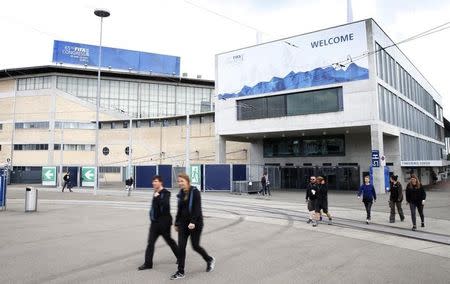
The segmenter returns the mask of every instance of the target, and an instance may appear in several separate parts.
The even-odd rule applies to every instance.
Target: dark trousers
[[[416,204],[410,203],[411,217],[413,225],[416,226],[416,207],[420,217],[421,218],[421,222],[424,223],[424,219],[423,206],[422,204]]]
[[[396,212],[395,212],[396,207],[401,220],[403,221],[404,219],[404,214],[402,208],[402,203],[401,201],[399,202],[390,201],[389,203],[390,209],[390,222],[395,222],[395,216]]]
[[[72,185],[71,187],[71,182],[69,181],[65,181],[62,189],[63,192],[66,187],[67,185],[67,187],[71,192]]]
[[[193,231],[188,228],[188,224],[183,224],[179,226],[178,238],[179,254],[178,271],[184,274],[186,251],[187,241],[190,235],[191,239],[191,242],[193,250],[200,254],[206,262],[211,261],[212,257],[208,255],[206,251],[200,245],[200,241],[203,225],[197,225]]]
[[[146,250],[145,255],[145,265],[152,267],[153,265],[153,259],[155,244],[159,236],[162,236],[167,244],[169,245],[176,258],[178,258],[178,247],[175,241],[171,236],[171,223],[166,224],[164,223],[152,222],[149,230],[148,241]]]
[[[264,191],[264,195],[268,195],[271,196],[270,187],[269,185],[264,185],[266,186],[263,186]]]
[[[363,200],[363,204],[364,203],[367,214],[367,219],[370,220],[371,218],[371,209],[373,202],[372,200]]]

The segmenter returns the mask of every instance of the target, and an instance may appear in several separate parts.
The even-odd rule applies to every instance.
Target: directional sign
[[[372,150],[372,160],[371,158],[372,167],[380,167],[380,155],[379,150]]]
[[[84,186],[93,187],[95,184],[96,178],[96,168],[94,167],[82,167],[81,172],[81,178],[82,182],[81,185]]]
[[[42,185],[49,186],[56,186],[56,167],[42,167]]]
[[[196,187],[199,189],[201,189],[201,165],[191,165],[190,168],[190,175],[191,185]]]
[[[6,207],[6,191],[7,187],[6,182],[7,184],[6,175],[0,171],[0,208],[5,209]]]

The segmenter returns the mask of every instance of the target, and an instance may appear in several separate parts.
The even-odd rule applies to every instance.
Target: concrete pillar
[[[226,140],[223,136],[217,135],[216,136],[215,140],[216,144],[216,152],[215,150],[216,159],[215,159],[217,163],[226,163]]]
[[[371,150],[379,150],[380,157],[384,155],[383,133],[379,124],[373,124],[370,126],[371,134]],[[380,167],[373,167],[373,181],[375,189],[377,193],[385,193],[384,169],[384,165],[380,162]]]
[[[259,181],[263,173],[264,164],[263,147],[263,141],[261,140],[254,140],[256,141],[251,141],[248,151],[248,162],[250,166],[249,169],[249,180],[254,181]]]

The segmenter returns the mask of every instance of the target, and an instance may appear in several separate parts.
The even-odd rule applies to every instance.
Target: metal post
[[[60,129],[61,133],[60,144],[60,158],[59,175],[59,180],[58,178],[60,188],[62,188],[62,182],[61,180],[63,176],[62,174],[63,170],[63,156],[64,138],[64,122],[59,122],[61,123],[61,127]]]
[[[98,179],[99,173],[99,110],[100,104],[101,82],[101,76],[102,42],[102,33],[103,17],[100,17],[100,33],[99,48],[98,67],[97,86],[96,109],[96,122],[95,145],[95,171],[96,177],[95,175],[94,191],[94,195],[96,195],[99,188],[99,177]]]
[[[128,158],[128,178],[131,178],[132,176],[132,118],[130,115],[129,124],[129,140],[128,144],[129,149]]]
[[[189,113],[187,113],[186,118],[186,135],[185,154],[185,170],[188,175],[190,174],[190,117]]]

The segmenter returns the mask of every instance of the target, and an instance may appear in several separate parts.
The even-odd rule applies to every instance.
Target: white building
[[[406,182],[411,172],[416,173],[424,184],[429,184],[432,171],[438,172],[447,165],[444,155],[444,128],[441,96],[372,18],[360,21],[216,55],[216,162],[225,162],[226,141],[240,141],[251,142],[249,153],[250,164],[259,165],[281,165],[281,187],[301,187],[309,174],[325,174],[331,186],[342,189],[349,187],[345,184],[361,182],[363,174],[369,172],[372,164],[374,184],[378,192],[385,192],[385,168],[387,164],[390,172],[399,175],[401,181]]]

